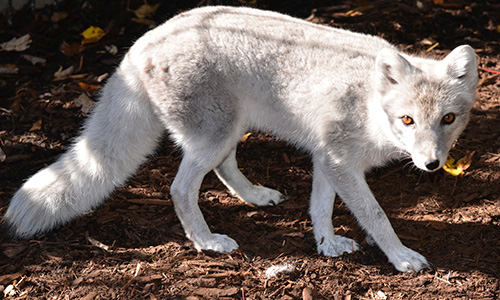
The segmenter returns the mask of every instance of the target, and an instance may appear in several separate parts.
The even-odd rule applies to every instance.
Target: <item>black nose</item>
[[[430,171],[437,169],[439,167],[440,163],[440,161],[438,160],[433,160],[431,161],[427,161],[425,165],[427,169],[432,170]]]

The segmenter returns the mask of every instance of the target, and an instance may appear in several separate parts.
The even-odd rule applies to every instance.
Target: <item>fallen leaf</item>
[[[68,14],[67,12],[54,12],[51,17],[51,21],[55,23],[56,23],[67,18]]]
[[[4,65],[0,65],[0,74],[18,74],[19,70],[19,69],[16,65],[12,64],[2,64]]]
[[[65,69],[62,69],[62,67],[58,68],[60,69],[54,73],[54,77],[57,78],[61,78],[66,77],[72,74],[74,69],[74,67],[72,66],[69,67]]]
[[[101,87],[101,86],[89,84],[83,82],[79,82],[78,85],[82,88],[86,90],[88,92],[94,91],[100,89]]]
[[[249,133],[247,133],[244,135],[243,136],[240,141],[242,143],[246,142],[247,140],[252,134],[250,131]]]
[[[158,9],[160,5],[160,3],[158,3],[154,5],[145,4],[139,7],[138,9],[134,10],[135,15],[140,19],[143,19],[149,16],[149,15],[153,15]]]
[[[29,55],[25,54],[27,55],[22,55],[23,58],[30,62],[34,65],[38,64],[45,65],[47,61],[45,58],[36,57],[36,56]]]
[[[5,288],[3,292],[5,297],[15,296],[16,292],[15,291],[14,286],[15,285],[11,284]]]
[[[0,285],[5,285],[11,283],[18,278],[22,276],[27,272],[23,270],[18,272],[10,274],[0,275]]]
[[[114,45],[108,46],[106,44],[105,49],[108,53],[112,55],[116,55],[118,53],[118,49],[117,46]]]
[[[67,42],[63,41],[59,48],[61,52],[65,55],[70,57],[82,52],[85,50],[85,47],[80,44],[76,43],[68,44]]]
[[[4,51],[16,51],[20,52],[25,50],[29,48],[32,41],[29,34],[27,34],[23,36],[18,38],[14,38],[7,42],[0,44],[0,48]]]
[[[11,244],[4,244],[0,245],[5,249],[3,251],[4,255],[10,258],[13,258],[18,255],[25,251],[28,247],[24,244],[17,244],[13,243]],[[0,281],[0,284],[7,284],[5,283],[1,283]]]
[[[472,158],[473,154],[474,156],[475,151],[472,151],[472,152],[463,157],[457,161],[452,157],[448,156],[447,160],[443,168],[445,171],[454,176],[463,176],[465,170],[469,168],[471,164]]]
[[[81,95],[74,100],[75,105],[77,106],[81,106],[81,111],[86,114],[90,112],[90,111],[95,104],[95,102],[90,99],[85,93],[82,93]]]
[[[2,148],[0,146],[0,163],[5,161],[7,156],[6,155]]]
[[[100,28],[95,26],[91,26],[81,33],[81,34],[84,38],[81,43],[83,45],[96,42],[100,40],[102,37],[106,35],[106,33]]]
[[[423,219],[424,221],[429,222],[430,226],[437,230],[442,231],[448,228],[448,224],[444,222],[436,217],[432,215],[425,215]]]
[[[42,129],[41,125],[42,127],[42,121],[41,119],[39,120],[34,123],[29,131],[31,132],[40,130]]]

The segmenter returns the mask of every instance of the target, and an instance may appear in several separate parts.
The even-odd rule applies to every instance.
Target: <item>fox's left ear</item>
[[[473,90],[476,88],[478,81],[478,68],[476,55],[474,51],[470,46],[466,45],[462,45],[454,49],[451,53],[446,56],[442,62],[445,66],[446,75],[465,84],[469,89]]]

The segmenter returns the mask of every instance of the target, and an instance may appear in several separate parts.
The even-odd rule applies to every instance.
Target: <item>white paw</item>
[[[389,257],[389,261],[393,264],[398,271],[403,272],[418,272],[425,268],[429,268],[429,264],[424,256],[423,256],[417,252],[410,249],[405,246],[403,249],[394,253]]]
[[[252,191],[242,199],[246,202],[259,206],[264,206],[277,205],[285,200],[285,196],[279,192],[275,190],[266,187],[260,186],[253,186]]]
[[[335,236],[331,239],[325,239],[317,244],[318,253],[322,253],[323,255],[333,257],[337,257],[341,256],[345,253],[352,253],[358,251],[360,248],[357,242],[351,239],[345,237],[339,236]]]
[[[214,233],[211,238],[201,243],[194,242],[195,247],[198,251],[203,250],[210,250],[218,252],[231,252],[239,248],[237,242],[228,236],[226,235]]]

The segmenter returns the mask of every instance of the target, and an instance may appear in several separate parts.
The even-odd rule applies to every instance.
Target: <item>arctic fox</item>
[[[397,270],[407,272],[418,271],[429,266],[424,256],[404,246],[395,233],[386,215],[371,192],[364,178],[365,171],[396,158],[410,156],[417,167],[426,171],[435,171],[443,166],[450,148],[466,125],[474,101],[477,82],[477,62],[473,49],[466,45],[458,47],[442,60],[416,57],[401,53],[393,46],[379,38],[314,24],[277,13],[246,8],[224,7],[205,7],[180,14],[147,33],[134,44],[103,89],[99,101],[74,144],[54,163],[31,177],[12,198],[4,219],[16,236],[25,238],[48,231],[100,205],[116,187],[122,185],[154,151],[165,130],[183,151],[183,158],[170,190],[175,209],[187,236],[199,251],[204,248],[227,253],[238,248],[237,242],[228,236],[211,232],[197,203],[200,186],[205,175],[213,170],[230,191],[242,200],[257,205],[276,205],[285,199],[280,192],[252,184],[238,169],[235,156],[237,144],[243,134],[252,129],[270,132],[309,152],[312,156],[314,170],[310,210],[318,252],[334,257],[359,250],[356,241],[333,234],[332,217],[335,196],[339,195],[365,231],[369,239],[379,246]]]

